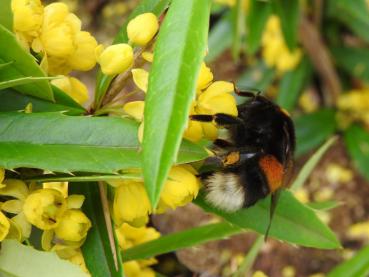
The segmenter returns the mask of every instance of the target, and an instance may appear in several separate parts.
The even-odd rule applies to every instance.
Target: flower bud
[[[40,30],[42,22],[43,16],[43,8],[40,0],[11,0],[11,6],[13,13],[13,27],[16,32],[22,32],[29,36],[33,36],[33,37],[37,36]]]
[[[87,216],[83,212],[79,210],[72,209],[66,211],[61,218],[59,223],[55,229],[55,233],[58,238],[69,241],[79,241],[86,237],[88,231],[91,227],[91,223]]]
[[[68,58],[68,64],[75,70],[87,71],[91,69],[95,66],[96,62],[95,49],[97,46],[97,41],[89,32],[81,31],[76,34],[74,42],[76,46],[74,53]]]
[[[133,63],[133,51],[131,46],[127,44],[121,43],[123,44],[118,44],[112,45],[103,50],[97,59],[97,60],[101,67],[102,72],[107,75],[114,75],[119,74],[127,70]]]
[[[52,80],[51,83],[57,87],[62,90],[75,100],[77,102],[81,104],[84,104],[88,99],[88,92],[87,88],[82,82],[77,79],[73,77],[69,77],[65,76],[63,78],[57,79]]]
[[[50,189],[39,189],[30,194],[26,199],[23,206],[23,210],[27,220],[32,224],[39,228],[43,230],[49,230],[56,227],[59,223],[60,220],[66,209],[66,201],[63,196],[58,190]]]
[[[130,21],[127,26],[127,34],[130,42],[142,46],[146,45],[154,37],[157,32],[159,28],[157,17],[152,13],[145,13],[140,15],[139,15]]]

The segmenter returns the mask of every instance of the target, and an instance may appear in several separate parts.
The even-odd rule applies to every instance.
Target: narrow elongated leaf
[[[7,70],[0,70],[0,81],[5,81],[25,77],[46,77],[44,73],[35,61],[34,57],[28,53],[19,45],[15,36],[8,30],[4,27],[0,25],[0,46],[0,63],[14,62],[5,69]],[[47,80],[37,82],[24,85],[17,86],[14,88],[22,93],[46,100],[54,100],[53,93],[48,80]]]
[[[284,36],[285,41],[289,49],[292,50],[296,47],[297,43],[297,35],[299,19],[300,14],[299,13],[299,0],[272,0],[274,10],[280,18],[282,31]]]
[[[341,47],[336,47],[331,50],[335,60],[336,64],[346,72],[351,75],[365,81],[369,81],[369,50],[365,48]]]
[[[350,276],[361,277],[365,277],[369,275],[369,246],[365,246],[367,247],[364,247],[356,253],[353,257],[346,261],[340,264],[327,274],[327,277],[345,277]]]
[[[82,174],[75,173],[72,177],[70,174],[48,174],[26,178],[25,181],[48,182],[93,182],[102,181],[123,180],[143,180],[142,175],[137,173],[113,174],[86,174],[82,175]]]
[[[249,54],[253,54],[259,49],[262,36],[264,28],[268,19],[272,12],[272,6],[270,2],[257,0],[251,0],[249,5],[249,9],[246,21],[246,25],[247,31],[246,41],[247,45],[246,50]]]
[[[351,157],[359,171],[365,178],[369,180],[369,173],[368,169],[369,159],[369,133],[364,129],[357,125],[355,125],[346,130],[344,137],[346,146]]]
[[[0,8],[1,6],[0,13],[0,24],[7,28],[10,31],[14,30],[13,29],[13,15],[11,9],[11,0],[0,0]]]
[[[232,45],[232,30],[230,14],[228,13],[222,17],[211,29],[209,34],[208,45],[209,50],[207,55],[205,58],[205,62],[210,62],[216,59],[220,55],[228,48]]]
[[[296,143],[297,147],[295,155],[298,156],[306,153],[310,150],[318,146],[322,143],[334,133],[336,129],[335,113],[334,110],[328,109],[323,109],[316,112],[308,114],[303,115],[295,119],[294,120],[296,132]]]
[[[149,258],[161,254],[167,253],[211,241],[215,240],[224,239],[232,235],[244,232],[241,228],[230,224],[226,222],[221,222],[193,228],[183,231],[163,236],[155,240],[150,241],[125,250],[122,255],[123,261]]]
[[[105,221],[103,208],[100,199],[98,183],[69,183],[70,193],[75,194],[82,194],[86,197],[82,207],[83,212],[86,214],[91,221],[92,227],[88,233],[87,238],[81,249],[86,263],[86,265],[93,277],[98,277],[102,276],[107,277],[122,277],[123,275],[122,263],[116,263],[118,257],[116,257],[114,261],[114,256],[109,241],[109,236]],[[116,269],[116,264],[119,267]]]
[[[195,0],[184,1],[176,0],[172,3],[160,30],[154,52],[155,58],[153,62],[149,77],[149,81],[145,104],[145,124],[143,140],[143,165],[145,184],[151,203],[156,206],[160,192],[171,166],[175,162],[182,135],[185,128],[191,103],[195,95],[196,83],[200,67],[206,48],[210,5],[210,1],[206,0],[199,1]],[[174,33],[173,30],[182,30]]]
[[[83,272],[81,268],[71,262],[63,260],[57,256],[55,252],[49,252],[39,251],[29,246],[22,245],[22,244],[15,240],[6,240],[1,243],[0,260],[0,275],[10,277],[25,277],[23,276],[31,277],[50,276],[51,272],[53,277],[88,277],[87,273]]]
[[[136,122],[128,119],[118,118],[96,117],[66,116],[59,113],[33,113],[29,114],[17,113],[1,113],[0,119],[0,166],[9,169],[19,167],[32,167],[61,172],[70,172],[74,171],[108,173],[115,173],[119,170],[126,168],[137,168],[141,166],[141,156],[139,150],[140,146],[137,138],[138,126]],[[203,148],[187,141],[183,141],[183,151],[179,152],[177,163],[184,163],[205,158],[207,154]]]
[[[243,40],[244,26],[244,14],[242,6],[242,0],[236,0],[236,2],[232,9],[231,15],[232,21],[232,56],[235,61],[238,61],[241,50],[242,40]]]
[[[280,106],[289,111],[293,110],[297,103],[298,98],[303,90],[312,73],[312,66],[306,56],[297,67],[297,68],[285,74],[282,79],[280,85],[276,102]]]
[[[40,81],[57,79],[54,77],[21,77],[23,78],[14,79],[0,82],[0,90],[7,88],[8,88],[21,85],[37,82]]]
[[[55,99],[55,103],[41,99],[30,96],[25,95],[18,92],[13,89],[0,90],[0,112],[4,112],[19,111],[24,110],[27,105],[31,103],[32,105],[32,112],[55,112],[59,111],[64,113],[68,115],[80,115],[86,112],[85,109],[73,100],[67,95],[63,92],[55,87],[53,87],[54,95]]]
[[[322,223],[313,210],[298,202],[289,191],[282,191],[275,213],[269,234],[269,236],[283,241],[308,247],[312,247],[324,249],[334,249],[340,247],[340,244],[332,231],[323,223]],[[269,211],[270,197],[261,200],[254,206],[232,213],[225,212],[211,206],[205,202],[203,195],[196,198],[195,203],[201,207],[206,211],[219,215],[231,223],[240,227],[247,229],[251,229],[261,234],[265,233],[269,220]]]
[[[151,12],[158,16],[162,14],[172,0],[142,0],[138,6],[134,9],[120,29],[113,42],[113,44],[122,43],[127,43],[128,41],[127,31],[126,29],[128,24],[130,20],[139,15],[143,13]],[[110,84],[114,77],[105,75],[99,70],[97,77],[95,93],[95,109],[99,108],[102,100],[108,89]]]
[[[310,158],[304,165],[303,167],[300,171],[297,177],[293,183],[291,187],[291,189],[297,189],[301,187],[305,182],[312,172],[313,170],[326,152],[332,145],[337,139],[337,137],[332,137],[323,144]]]

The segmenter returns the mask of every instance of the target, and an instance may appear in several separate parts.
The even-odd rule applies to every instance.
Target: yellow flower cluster
[[[140,228],[133,227],[128,224],[124,223],[120,227],[116,229],[116,234],[120,248],[123,250],[125,250],[132,247],[160,237],[160,233],[151,227],[138,227]],[[144,260],[126,262],[123,264],[125,275],[128,277],[155,277],[155,272],[148,266],[155,264],[157,261],[153,258]]]
[[[266,28],[262,37],[262,54],[263,58],[267,65],[271,67],[275,67],[280,74],[282,74],[296,67],[300,61],[302,56],[302,52],[300,48],[295,49],[293,52],[290,51],[285,43],[281,29],[279,17],[273,15],[268,18]]]
[[[109,46],[104,49],[100,45],[96,50],[97,61],[100,65],[102,72],[107,75],[116,75],[127,71],[133,64],[134,57],[132,45],[136,45],[144,47],[153,39],[159,28],[158,18],[153,13],[144,13],[132,19],[127,26],[127,33],[129,41],[128,43],[122,43]]]
[[[369,129],[369,88],[364,88],[362,89],[354,89],[340,95],[337,101],[338,112],[337,115],[337,121],[341,128],[347,128],[352,122],[357,121],[363,123]]]
[[[148,220],[148,215],[153,212],[143,182],[130,180],[126,180],[122,181],[111,181],[110,184],[116,187],[113,208],[113,218],[117,226],[120,226],[124,223],[128,223],[133,226],[138,227],[144,226]],[[156,212],[163,212],[169,209],[173,209],[179,206],[183,206],[192,201],[197,195],[200,188],[200,181],[195,177],[196,172],[190,165],[182,165],[180,166],[175,166],[170,170],[168,179],[164,185]]]
[[[45,183],[43,188],[31,183],[29,188],[24,181],[13,179],[4,179],[4,170],[0,168],[0,196],[4,197],[5,201],[0,203],[0,241],[6,238],[16,239],[22,241],[29,238],[31,234],[32,225],[44,231],[42,238],[42,246],[44,250],[54,251],[62,258],[72,260],[76,263],[85,265],[80,251],[80,247],[83,243],[91,226],[91,222],[87,217],[80,209],[84,200],[84,196],[80,195],[67,195],[67,183]],[[85,266],[81,267],[86,270]]]

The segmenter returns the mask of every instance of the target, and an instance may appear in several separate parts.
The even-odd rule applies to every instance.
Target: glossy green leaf
[[[341,47],[340,47],[332,48],[331,52],[338,67],[342,68],[346,72],[351,75],[365,81],[369,81],[369,50],[366,48]]]
[[[310,175],[321,159],[326,152],[332,145],[332,144],[336,142],[337,138],[338,137],[332,137],[323,144],[309,159],[304,165],[302,169],[300,171],[295,180],[291,186],[291,189],[297,189],[303,186],[307,179]]]
[[[167,253],[185,248],[191,247],[196,245],[215,240],[224,239],[232,235],[244,232],[241,228],[230,224],[226,222],[221,222],[193,228],[163,236],[159,238],[136,246],[123,251],[122,255],[123,261],[142,259],[153,257],[157,255]]]
[[[0,82],[0,90],[2,90],[8,88],[27,84],[41,81],[57,79],[54,77],[21,77],[23,78],[19,78]]]
[[[13,277],[31,277],[50,276],[51,272],[53,277],[87,277],[88,275],[78,266],[68,261],[60,259],[55,252],[49,252],[39,251],[29,246],[24,245],[15,240],[6,240],[1,243],[0,258],[0,276]]]
[[[193,0],[184,1],[180,0],[173,1],[160,29],[154,52],[155,57],[150,71],[148,89],[145,102],[145,124],[143,140],[143,165],[145,184],[151,203],[156,206],[161,190],[171,166],[175,162],[182,135],[186,126],[190,106],[195,94],[197,78],[207,45],[207,40],[210,6],[210,0],[201,1]],[[173,30],[182,30],[174,33]]]
[[[367,277],[369,274],[369,246],[365,246],[367,247],[364,247],[356,253],[353,257],[346,261],[340,264],[327,274],[327,277],[346,277],[350,276],[359,277]]]
[[[231,49],[232,53],[232,56],[235,61],[238,61],[241,51],[243,37],[244,31],[244,19],[245,17],[244,12],[242,6],[242,0],[236,0],[231,12],[232,34],[232,45]]]
[[[300,203],[289,191],[282,191],[275,213],[269,234],[269,236],[283,241],[303,246],[324,249],[332,249],[339,248],[340,244],[332,231],[323,223],[320,220],[313,210]],[[261,200],[255,205],[249,208],[243,209],[233,213],[227,213],[209,205],[204,199],[203,195],[196,198],[195,203],[201,207],[207,212],[210,212],[222,217],[229,222],[242,228],[253,230],[261,234],[265,233],[269,220],[269,211],[270,197]]]
[[[218,56],[222,54],[225,50],[231,46],[232,42],[232,28],[231,21],[229,13],[225,14],[211,29],[209,34],[208,45],[209,50],[207,56],[205,57],[205,61],[208,62],[214,61]]]
[[[255,54],[260,46],[262,35],[267,21],[272,12],[272,7],[269,1],[265,1],[255,0],[251,0],[249,4],[249,9],[246,21],[246,25],[247,31],[246,41],[247,45],[246,50],[249,54]]]
[[[18,92],[13,89],[0,90],[0,112],[4,112],[19,111],[24,110],[26,106],[30,103],[32,104],[32,112],[62,112],[68,115],[80,115],[86,112],[85,109],[63,92],[55,87],[53,89],[55,99],[55,103],[45,100],[22,94]]]
[[[155,14],[156,16],[160,16],[168,6],[171,0],[142,0],[139,4],[128,17],[124,24],[121,27],[112,44],[123,43],[128,43],[127,31],[126,29],[129,21],[138,15],[144,13],[151,12]],[[112,80],[113,80],[114,76],[109,76],[105,75],[99,70],[97,77],[95,92],[95,109],[100,107],[101,102],[107,91]]]
[[[331,136],[333,135],[336,130],[335,111],[331,109],[323,109],[309,114],[305,114],[294,119],[296,134],[296,146],[297,146],[295,154],[299,156],[306,153],[314,148],[318,146]]]
[[[310,78],[312,73],[312,67],[309,60],[305,57],[295,69],[288,72],[284,74],[280,84],[278,93],[276,101],[278,105],[291,112],[295,107],[297,103],[299,97]]]
[[[345,131],[344,137],[346,146],[349,153],[351,157],[359,171],[365,178],[369,180],[369,173],[368,169],[369,161],[369,133],[365,129],[357,125],[353,125],[349,129]]]
[[[25,77],[46,77],[45,74],[35,61],[34,57],[25,51],[18,43],[15,35],[2,26],[0,25],[0,46],[0,63],[14,62],[5,69],[0,70],[0,81],[5,81]],[[17,90],[24,94],[31,95],[38,98],[54,101],[54,99],[52,90],[48,80],[41,81],[13,87]]]
[[[367,31],[369,27],[369,10],[367,4],[365,0],[354,0],[356,1],[348,0],[332,0],[328,2],[328,11],[329,15],[339,20],[343,23],[359,36],[367,42],[369,42],[369,34]]]
[[[10,31],[14,30],[13,29],[13,15],[11,9],[11,0],[0,0],[0,8],[1,6],[0,13],[0,24],[7,28]]]
[[[109,236],[105,220],[103,208],[100,198],[98,183],[69,183],[69,189],[71,194],[81,194],[85,196],[85,200],[82,207],[82,211],[86,214],[91,221],[92,227],[89,231],[86,240],[81,248],[87,268],[92,275],[92,277],[98,277],[102,276],[107,277],[123,277],[123,271],[122,264],[119,260],[118,256],[114,257],[109,240]]]
[[[279,17],[281,22],[281,26],[285,41],[289,49],[292,50],[296,47],[297,43],[297,39],[299,19],[300,15],[299,6],[299,0],[272,0],[274,10]]]
[[[19,113],[0,113],[0,166],[8,169],[20,167],[31,167],[60,172],[70,172],[74,171],[104,173],[115,173],[119,170],[126,168],[137,168],[141,166],[140,146],[137,137],[138,128],[137,123],[129,119],[106,117],[65,116],[59,113],[33,113],[29,114]],[[177,163],[184,163],[204,159],[207,155],[206,151],[201,147],[187,141],[183,141]]]

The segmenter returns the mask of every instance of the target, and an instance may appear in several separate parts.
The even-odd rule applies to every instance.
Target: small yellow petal
[[[95,66],[96,62],[95,50],[97,46],[96,40],[89,32],[81,31],[76,34],[74,42],[76,46],[75,50],[71,56],[69,56],[68,61],[69,66],[75,70],[87,71],[91,69]]]
[[[83,212],[79,210],[72,209],[66,211],[61,218],[60,222],[54,230],[57,237],[64,240],[76,242],[81,240],[87,236],[87,232],[91,227],[91,222],[87,216]]]
[[[9,231],[10,227],[10,223],[7,217],[1,212],[0,213],[0,241],[4,240],[4,239],[7,235]]]
[[[152,13],[146,13],[139,15],[128,22],[127,29],[127,34],[130,42],[139,45],[143,46],[150,42],[157,32],[159,28],[158,18]]]
[[[13,27],[16,32],[22,32],[30,36],[36,37],[40,31],[43,18],[43,8],[40,0],[11,0],[11,6],[13,13]]]
[[[72,194],[74,195],[70,195],[67,199],[67,205],[68,209],[80,209],[82,206],[85,199],[85,197],[84,195],[80,195]]]
[[[209,99],[220,95],[229,93],[233,92],[234,88],[234,86],[231,82],[221,81],[215,81],[217,82],[213,82],[204,92],[199,95],[198,100],[199,103],[203,102],[207,102]]]
[[[188,124],[188,126],[184,133],[183,137],[193,142],[198,142],[203,136],[203,130],[200,122],[190,120]]]
[[[133,51],[131,46],[127,44],[121,43],[123,44],[118,44],[112,45],[103,50],[97,60],[101,67],[102,72],[107,75],[114,75],[119,74],[127,70],[133,63]]]
[[[30,223],[27,220],[25,216],[24,212],[22,212],[11,218],[11,220],[15,225],[16,223],[17,228],[20,230],[22,238],[29,238],[31,234],[32,227]]]
[[[6,237],[6,239],[14,239],[21,242],[22,240],[22,235],[20,227],[14,222],[13,222],[11,218],[9,221],[10,225],[9,231]]]
[[[23,203],[22,201],[17,199],[12,199],[14,200],[9,200],[4,202],[1,207],[1,211],[2,210],[9,213],[16,214],[20,213],[22,211]]]
[[[134,82],[138,88],[145,92],[147,91],[147,87],[148,83],[149,74],[146,70],[138,68],[131,70]]]
[[[23,182],[23,181],[15,179],[7,179],[2,182],[7,186],[5,187],[0,189],[0,195],[10,196],[15,198],[17,199],[24,200],[27,196],[29,192],[27,185]]]
[[[0,168],[0,183],[2,183],[5,177],[5,172],[4,168]]]
[[[132,117],[136,120],[140,122],[143,120],[144,112],[144,101],[133,101],[125,104],[123,108],[124,112],[128,114],[128,115]]]
[[[81,104],[84,104],[88,99],[88,90],[86,86],[80,81],[77,78],[65,76],[58,79],[55,79],[51,81],[52,84],[56,86],[60,89],[62,90],[75,100],[77,102]]]
[[[60,191],[64,197],[65,199],[68,195],[68,182],[46,182],[42,184],[44,189],[45,188],[54,189]]]
[[[142,54],[142,58],[148,62],[152,63],[153,61],[154,56],[152,52],[144,51]]]
[[[54,230],[46,230],[42,232],[41,241],[41,246],[44,251],[50,251],[52,247],[52,241],[54,237]]]
[[[213,79],[213,75],[209,67],[208,68],[204,62],[201,65],[200,71],[197,83],[197,89],[200,90],[206,88]]]

